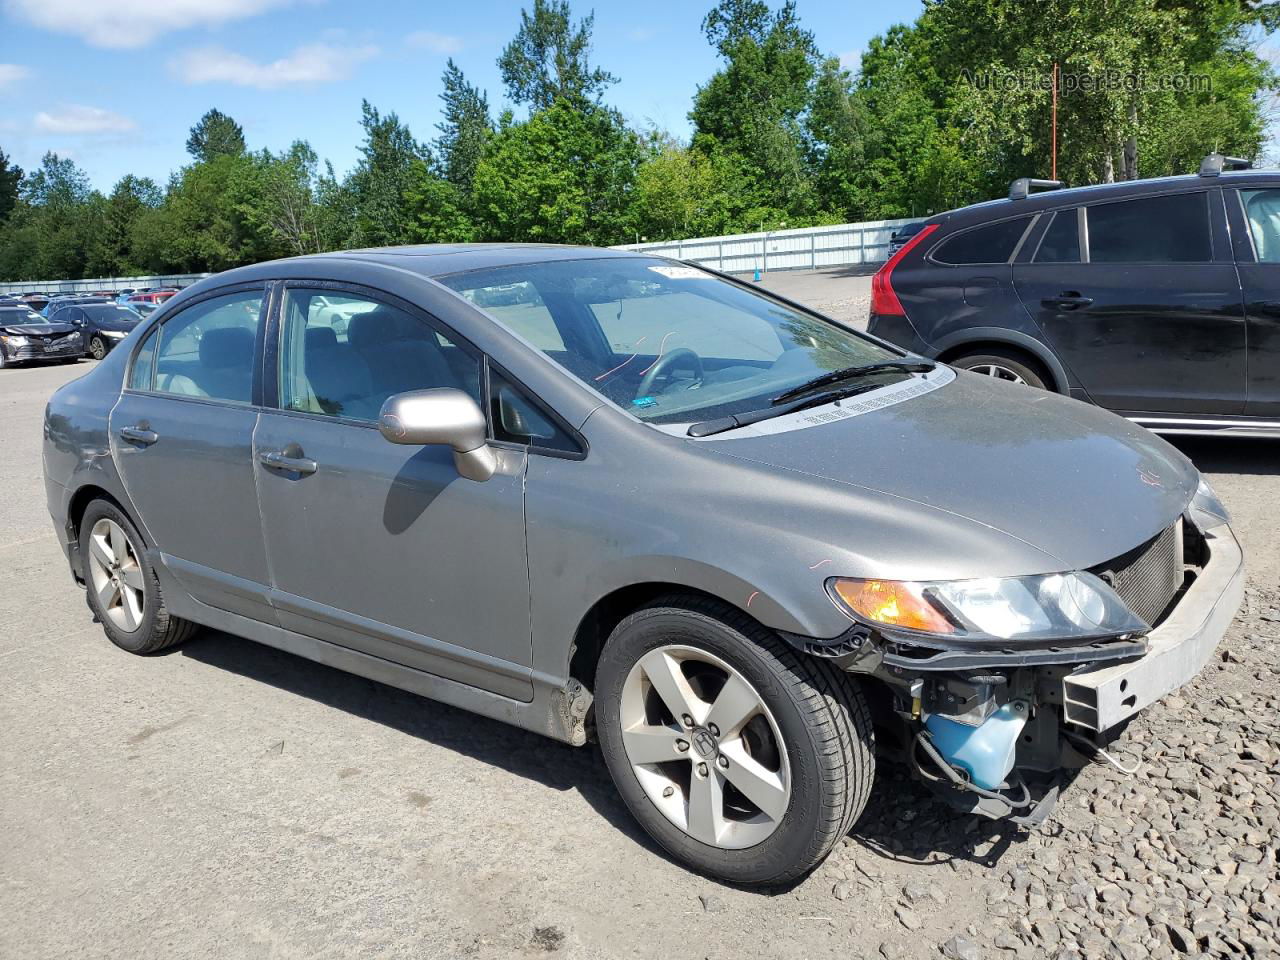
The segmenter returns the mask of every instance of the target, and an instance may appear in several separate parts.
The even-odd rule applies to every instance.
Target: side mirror
[[[497,457],[487,443],[487,424],[483,413],[471,396],[456,388],[433,388],[392,395],[382,406],[379,418],[379,431],[391,443],[411,445],[448,445],[452,447],[455,466],[462,477],[479,482],[489,479],[497,469]]]

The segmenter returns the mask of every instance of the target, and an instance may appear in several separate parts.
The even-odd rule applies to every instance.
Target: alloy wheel
[[[998,364],[985,363],[966,368],[971,372],[1019,384],[1026,384],[1025,379],[1012,369]]]
[[[701,843],[727,849],[739,849],[756,845],[772,835],[785,816],[791,797],[790,766],[778,724],[757,691],[735,668],[714,655],[697,648],[673,645],[653,649],[632,666],[623,687],[619,712],[623,746],[637,780],[652,803],[675,825]]]
[[[89,537],[89,566],[91,586],[95,593],[99,607],[117,629],[127,633],[135,632],[144,620],[145,600],[143,574],[134,549],[122,527],[110,519],[104,517],[95,523]]]
[[[96,336],[90,340],[89,348],[90,354],[96,360],[101,360],[105,357],[106,351],[105,345],[100,338]]]

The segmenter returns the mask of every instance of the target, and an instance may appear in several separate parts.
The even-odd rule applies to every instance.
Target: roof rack
[[[1225,170],[1243,170],[1252,169],[1252,163],[1247,159],[1223,156],[1217,153],[1212,153],[1204,158],[1199,169],[1199,177],[1217,177]]]
[[[1011,183],[1008,196],[1010,200],[1026,199],[1034,189],[1041,190],[1051,190],[1062,189],[1064,185],[1062,181],[1054,180],[1027,178],[1018,178]]]

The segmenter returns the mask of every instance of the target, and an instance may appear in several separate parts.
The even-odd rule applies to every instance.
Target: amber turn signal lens
[[[834,592],[847,607],[863,619],[892,626],[934,633],[955,633],[955,626],[923,597],[918,585],[892,581],[876,580],[837,579],[831,582]]]

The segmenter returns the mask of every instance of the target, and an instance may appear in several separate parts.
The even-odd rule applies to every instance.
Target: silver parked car
[[[873,784],[876,739],[958,809],[1036,824],[1070,776],[1138,711],[1197,674],[1241,601],[1243,558],[1219,500],[1183,455],[1150,433],[1098,408],[930,363],[743,282],[682,263],[608,250],[528,246],[441,246],[322,255],[246,267],[206,279],[168,301],[86,376],[60,389],[48,403],[44,460],[49,510],[93,612],[114,644],[143,655],[171,646],[201,626],[227,631],[580,746],[596,738],[626,806],[663,847],[698,870],[744,884],[788,881],[817,865],[859,817]]]

